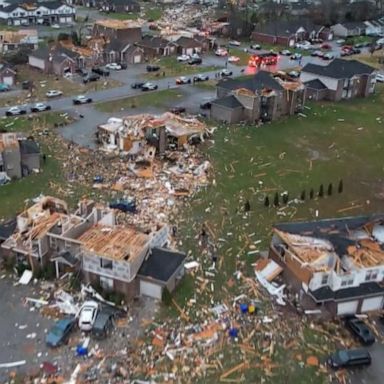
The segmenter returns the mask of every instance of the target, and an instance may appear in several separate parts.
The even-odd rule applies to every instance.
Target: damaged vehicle
[[[76,322],[75,317],[68,317],[70,318],[65,318],[57,321],[55,324],[47,334],[45,340],[48,347],[55,348],[61,345],[66,343],[71,332]]]
[[[371,357],[369,353],[366,349],[347,349],[343,350],[338,350],[328,358],[327,362],[330,367],[334,369],[337,369],[345,367],[355,367],[367,365],[371,365]]]

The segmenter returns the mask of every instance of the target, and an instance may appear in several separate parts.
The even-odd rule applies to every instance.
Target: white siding
[[[382,297],[377,297],[364,299],[361,310],[361,312],[366,312],[370,311],[381,310],[383,306],[383,297],[381,296]]]
[[[162,288],[160,285],[153,283],[141,280],[140,283],[140,295],[148,296],[152,298],[158,299],[160,300],[162,296]]]
[[[355,314],[357,310],[358,304],[358,300],[354,300],[356,301],[351,301],[342,303],[338,303],[337,308],[337,313],[338,315]]]
[[[300,78],[302,82],[306,82],[312,80],[317,79],[321,80],[328,89],[336,91],[337,89],[338,84],[338,80],[323,76],[321,76],[307,72],[303,71]]]
[[[12,76],[8,76],[3,78],[3,83],[4,83],[11,86],[13,85],[13,78]]]

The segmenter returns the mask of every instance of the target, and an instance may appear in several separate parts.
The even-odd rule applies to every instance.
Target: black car
[[[156,65],[147,65],[146,68],[147,72],[155,72],[160,70],[160,66]]]
[[[144,82],[136,82],[132,84],[131,87],[133,89],[141,89],[144,84]]]
[[[99,311],[95,320],[94,324],[92,328],[92,335],[97,339],[102,339],[108,336],[111,332],[112,331],[114,326],[113,321],[113,315],[110,313],[106,311]]]
[[[100,77],[98,74],[94,73],[90,74],[89,74],[83,78],[83,83],[85,84],[89,82],[92,82],[97,81],[101,78]]]
[[[200,103],[200,108],[204,110],[212,109],[211,108],[211,102],[206,102],[201,104]]]
[[[370,345],[374,343],[375,342],[375,338],[371,330],[365,323],[365,322],[355,317],[347,317],[345,321],[346,326],[352,334],[355,337],[364,345]]]
[[[199,57],[195,57],[191,58],[188,62],[189,65],[198,65],[202,63],[202,59]]]
[[[97,74],[101,76],[108,77],[110,74],[110,72],[104,68],[100,67],[94,67],[93,69],[92,67],[92,72]]]
[[[125,63],[118,63],[121,67],[122,71],[123,70],[127,69],[127,64]]]
[[[76,74],[77,72],[80,76],[84,77],[88,75],[88,73],[85,69],[81,68],[80,68],[76,70]]]
[[[169,110],[172,113],[177,114],[177,115],[185,112],[186,110],[186,108],[184,107],[178,106],[180,107],[174,107]]]
[[[371,365],[371,357],[369,353],[366,349],[349,349],[351,350],[345,349],[347,350],[338,350],[328,358],[327,362],[330,367],[336,369],[344,367],[353,367],[367,365]]]
[[[23,90],[28,90],[30,89],[32,85],[32,81],[30,80],[26,80],[22,82],[21,85]]]

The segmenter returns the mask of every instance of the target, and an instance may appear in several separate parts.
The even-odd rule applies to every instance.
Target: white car
[[[290,56],[291,54],[291,52],[289,50],[285,49],[281,51],[280,54],[286,56]]]
[[[295,47],[299,49],[308,50],[312,48],[313,47],[310,42],[306,41],[302,41],[304,42],[297,43],[296,42]]]
[[[6,116],[9,116],[22,115],[27,113],[27,110],[19,107],[17,106],[16,106],[9,108],[5,113]]]
[[[384,82],[384,74],[379,73],[377,74],[376,75],[376,81],[379,82]]]
[[[122,69],[121,65],[120,65],[116,63],[110,63],[105,66],[107,69],[114,70],[120,70]]]
[[[93,301],[85,301],[80,310],[78,324],[81,331],[91,331],[93,327],[99,309],[99,305],[97,302]]]
[[[190,58],[190,56],[188,55],[184,55],[184,54],[182,55],[177,57],[177,61],[180,62],[187,62]]]
[[[242,44],[238,41],[229,41],[228,45],[229,44],[231,46],[235,46],[237,47],[241,45]]]
[[[336,43],[339,45],[343,45],[345,42],[345,40],[343,39],[338,39],[340,40],[336,40]]]
[[[54,29],[60,29],[61,28],[59,24],[54,24],[50,26]]]
[[[376,44],[381,45],[383,45],[384,43],[384,38],[380,38],[382,39],[378,39],[376,42]]]
[[[215,51],[215,55],[218,56],[226,56],[228,55],[228,51],[226,49],[222,48],[219,48]]]
[[[44,103],[35,103],[31,108],[31,112],[40,112],[47,111],[51,110],[51,106],[48,105]]]
[[[176,79],[176,84],[180,85],[181,84],[189,84],[191,83],[191,79],[184,76],[182,76]]]
[[[235,63],[240,61],[240,58],[236,56],[231,56],[228,58],[228,62]]]
[[[148,82],[144,84],[141,88],[141,89],[143,92],[147,91],[156,90],[158,89],[158,85],[154,84],[150,82]]]
[[[233,72],[227,69],[222,69],[220,72],[221,76],[224,77],[232,76],[233,73],[231,73]]]
[[[73,99],[73,104],[75,105],[91,103],[93,101],[92,98],[88,97],[84,95],[79,95]]]
[[[46,94],[46,96],[50,98],[53,97],[61,96],[63,93],[62,91],[56,90],[49,90]]]

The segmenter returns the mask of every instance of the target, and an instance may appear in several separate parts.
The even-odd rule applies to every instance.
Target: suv
[[[195,57],[191,58],[188,62],[189,65],[198,65],[202,63],[202,59],[199,57]]]
[[[92,72],[98,74],[98,75],[108,77],[110,74],[111,73],[107,70],[103,68],[99,67],[94,67],[93,69],[92,67]]]
[[[329,366],[335,369],[346,367],[350,367],[367,365],[371,365],[371,357],[369,353],[366,349],[346,349],[344,350],[338,350],[328,358],[327,362]]]
[[[347,317],[345,321],[346,326],[352,334],[355,337],[364,345],[370,345],[374,343],[375,342],[375,338],[371,330],[365,323],[365,322],[355,317]]]
[[[89,74],[83,77],[83,83],[85,84],[89,82],[99,81],[98,80],[100,79],[100,75],[99,75],[95,73],[90,73],[92,74]]]
[[[113,328],[113,316],[112,314],[105,311],[100,311],[97,316],[92,329],[92,335],[97,339],[101,339],[106,337],[109,335]]]
[[[147,65],[146,68],[147,72],[155,72],[160,70],[160,66],[156,65]]]

